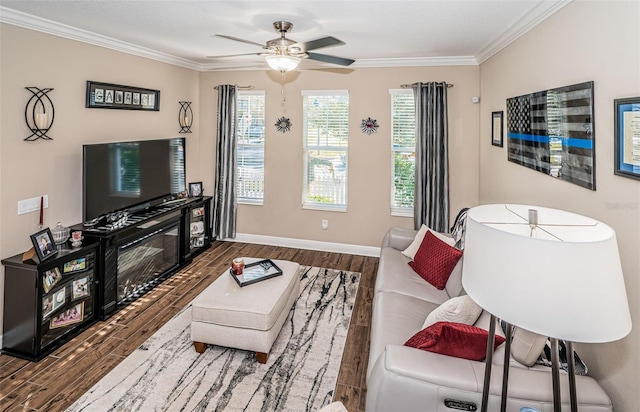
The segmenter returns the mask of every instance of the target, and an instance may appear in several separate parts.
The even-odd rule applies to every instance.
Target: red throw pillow
[[[438,289],[441,290],[445,288],[447,281],[458,261],[462,255],[461,251],[445,243],[430,232],[427,232],[413,260],[409,264],[415,272],[428,282]]]
[[[414,334],[404,345],[415,348],[440,354],[477,361],[485,360],[487,344],[488,331],[474,326],[460,323],[450,322],[438,322]],[[494,350],[506,340],[502,336],[496,335],[495,337]]]

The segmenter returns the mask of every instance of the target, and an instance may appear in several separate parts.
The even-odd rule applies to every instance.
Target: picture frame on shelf
[[[43,297],[42,302],[42,315],[43,319],[47,318],[52,312],[53,314],[53,299],[54,295],[50,294]]]
[[[58,251],[55,245],[52,234],[49,228],[46,228],[30,236],[35,251],[40,263],[56,255]]]
[[[192,212],[194,218],[196,218],[204,216],[205,212],[204,207],[196,207],[198,208],[194,208]]]
[[[190,182],[189,185],[189,197],[202,197],[203,195],[203,189],[202,182]]]
[[[159,111],[160,95],[160,91],[138,87],[91,81],[87,81],[86,86],[86,95],[85,108],[115,109],[136,110]]]
[[[50,329],[58,328],[82,322],[84,318],[84,301],[75,305],[54,317],[50,318]]]
[[[493,111],[492,114],[492,132],[491,136],[492,136],[491,142],[493,146],[503,147],[503,138],[504,134],[503,125],[503,121],[504,111]]]
[[[72,300],[76,300],[81,299],[90,295],[90,277],[83,277],[72,281]]]
[[[43,288],[45,293],[47,293],[63,278],[58,267],[54,268],[43,273]]]
[[[55,311],[61,307],[66,303],[66,287],[62,287],[54,292],[53,294],[52,292],[52,311]]]
[[[614,174],[634,179],[640,180],[640,148],[634,144],[640,135],[640,97],[635,97],[631,98],[614,99],[614,150],[615,164]]]
[[[87,269],[87,260],[85,256],[80,258],[74,259],[64,263],[63,266],[63,272],[64,274],[83,271]]]

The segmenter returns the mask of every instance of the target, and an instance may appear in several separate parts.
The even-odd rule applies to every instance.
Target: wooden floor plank
[[[93,325],[49,356],[37,363],[30,362],[0,354],[0,411],[63,411],[74,402],[178,312],[227,269],[234,257],[251,256],[293,261],[306,266],[317,266],[363,273],[361,279],[338,379],[334,400],[341,400],[350,412],[364,411],[365,380],[368,351],[372,293],[378,262],[378,258],[310,250],[232,242],[215,241],[208,250],[194,258],[192,262],[137,301],[121,309],[108,319]]]

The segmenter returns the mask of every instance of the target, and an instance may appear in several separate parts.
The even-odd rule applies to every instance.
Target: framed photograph
[[[640,180],[640,97],[614,99],[614,130],[615,136],[614,140],[615,144],[615,167],[614,174]]]
[[[31,240],[39,260],[41,262],[54,256],[57,254],[57,249],[53,240],[52,234],[49,228],[46,228],[32,235],[31,236]]]
[[[80,302],[82,303],[77,304],[54,317],[50,321],[50,329],[53,329],[62,327],[77,323],[82,322],[84,315],[84,302]]]
[[[504,111],[493,111],[492,114],[492,145],[494,146],[503,147],[503,117]]]
[[[192,210],[193,217],[195,218],[199,217],[204,216],[204,211],[205,211],[204,207],[197,207]]]
[[[63,273],[69,273],[82,271],[87,269],[87,261],[86,257],[82,257],[82,258],[75,259],[67,262],[63,264]]]
[[[51,294],[52,298],[52,311],[54,311],[58,309],[64,305],[66,301],[66,287],[62,287]]]
[[[43,319],[47,318],[53,311],[53,300],[54,296],[52,293],[51,295],[47,295],[43,297],[42,308],[42,313]]]
[[[202,197],[203,193],[203,191],[202,182],[193,182],[189,183],[189,196],[192,197]]]
[[[44,272],[43,277],[43,284],[44,292],[47,293],[62,279],[62,275],[57,267],[55,268]]]
[[[77,300],[90,295],[90,277],[84,277],[74,280],[72,283],[72,300]]]
[[[86,103],[85,107],[90,108],[124,109],[131,110],[144,110],[159,111],[160,95],[160,90],[148,89],[130,86],[102,83],[91,81],[87,81],[86,88]]]

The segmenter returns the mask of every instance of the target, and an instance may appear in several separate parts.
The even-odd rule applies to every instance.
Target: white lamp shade
[[[490,313],[512,324],[545,336],[577,342],[591,343],[615,341],[626,336],[631,331],[631,320],[616,238],[614,230],[605,224],[583,216],[559,210],[533,206],[499,204],[474,207],[467,213],[462,283],[465,290],[473,300]],[[538,210],[538,227],[532,231],[528,223],[528,209]]]
[[[268,64],[272,69],[283,72],[294,70],[300,63],[301,59],[297,57],[285,55],[269,55],[264,58]]]

